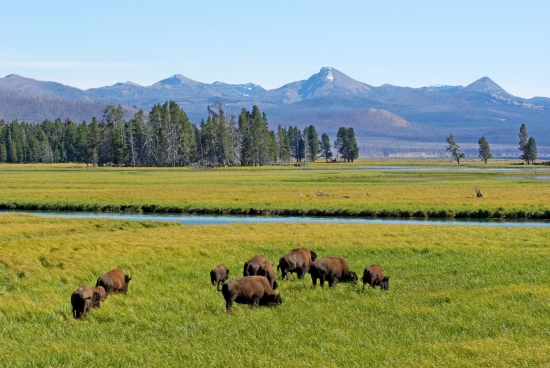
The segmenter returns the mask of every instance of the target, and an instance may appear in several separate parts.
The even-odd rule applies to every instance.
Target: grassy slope
[[[200,172],[185,168],[87,168],[81,165],[0,165],[0,208],[34,209],[115,210],[174,212],[222,213],[323,214],[354,215],[456,217],[517,217],[550,218],[550,210],[547,199],[550,195],[548,181],[535,179],[539,175],[532,171],[525,173],[426,171],[393,172],[367,169],[366,164],[427,164],[452,168],[457,167],[441,160],[415,161],[385,161],[365,160],[355,164],[313,164],[308,169],[280,167],[217,169],[212,171]],[[474,184],[479,185],[485,196],[481,199],[472,197]],[[511,176],[526,177],[521,180],[505,180]],[[317,197],[318,189],[330,196]],[[505,164],[499,162],[492,166],[499,167]],[[468,164],[474,167],[480,163]]]
[[[548,265],[550,253],[550,229],[365,225],[289,224],[267,225],[185,226],[165,223],[43,218],[19,215],[0,215],[0,362],[0,366],[34,365],[93,366],[276,366],[541,366],[550,364],[550,271]],[[312,288],[310,278],[281,282],[282,306],[274,308],[251,308],[236,304],[232,313],[225,313],[223,296],[209,284],[209,270],[223,262],[231,271],[231,279],[241,275],[243,261],[260,252],[273,261],[295,246],[307,246],[322,256],[339,255],[347,258],[352,269],[358,272],[371,263],[380,263],[390,277],[390,291],[368,290],[363,294],[359,285],[341,284],[332,289]],[[81,283],[94,283],[98,275],[116,266],[122,267],[134,276],[127,296],[114,295],[80,322],[71,318],[70,294]]]

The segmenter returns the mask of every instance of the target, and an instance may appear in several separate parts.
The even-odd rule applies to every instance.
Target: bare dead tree
[[[474,185],[474,186],[476,193],[477,198],[479,198],[483,197],[483,194],[482,194],[478,185]]]

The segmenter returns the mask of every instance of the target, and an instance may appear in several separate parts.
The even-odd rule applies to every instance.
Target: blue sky
[[[12,73],[41,80],[52,80],[84,89],[128,81],[148,85],[176,73],[202,82],[257,83],[268,89],[279,87],[290,82],[307,78],[324,66],[331,66],[357,80],[376,86],[386,83],[414,87],[437,84],[466,85],[483,76],[488,76],[510,93],[523,97],[550,96],[550,21],[550,1],[494,1],[490,0],[430,1],[306,1],[167,1],[143,2],[119,0],[101,1],[31,1],[5,1],[0,8],[0,78]]]

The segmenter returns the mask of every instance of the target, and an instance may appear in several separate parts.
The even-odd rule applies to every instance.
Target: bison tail
[[[101,278],[102,277],[99,277],[96,282],[96,287],[101,286],[100,282]]]

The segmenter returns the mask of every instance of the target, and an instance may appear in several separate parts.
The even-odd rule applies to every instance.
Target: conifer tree
[[[327,163],[329,161],[328,160],[332,158],[332,154],[330,140],[329,136],[325,133],[323,133],[321,138],[320,147],[320,156],[325,158]]]
[[[493,157],[490,151],[490,148],[488,143],[485,137],[483,135],[478,141],[479,146],[478,153],[479,151],[479,156],[483,162],[484,160],[485,164],[487,164],[487,160]]]
[[[529,163],[534,164],[536,159],[538,158],[537,153],[537,149],[535,139],[532,137],[530,137],[526,146],[526,150],[525,153],[528,165]]]
[[[527,155],[527,146],[529,137],[528,136],[527,130],[525,124],[522,124],[520,128],[519,139],[519,150],[521,151],[520,158],[522,160],[527,162],[527,164],[529,163],[529,159]]]
[[[460,147],[455,143],[453,134],[451,133],[449,137],[446,140],[448,144],[447,148],[446,146],[446,151],[450,153],[453,158],[456,159],[457,163],[460,164],[460,159],[461,159],[465,156],[464,153],[460,153]]]

